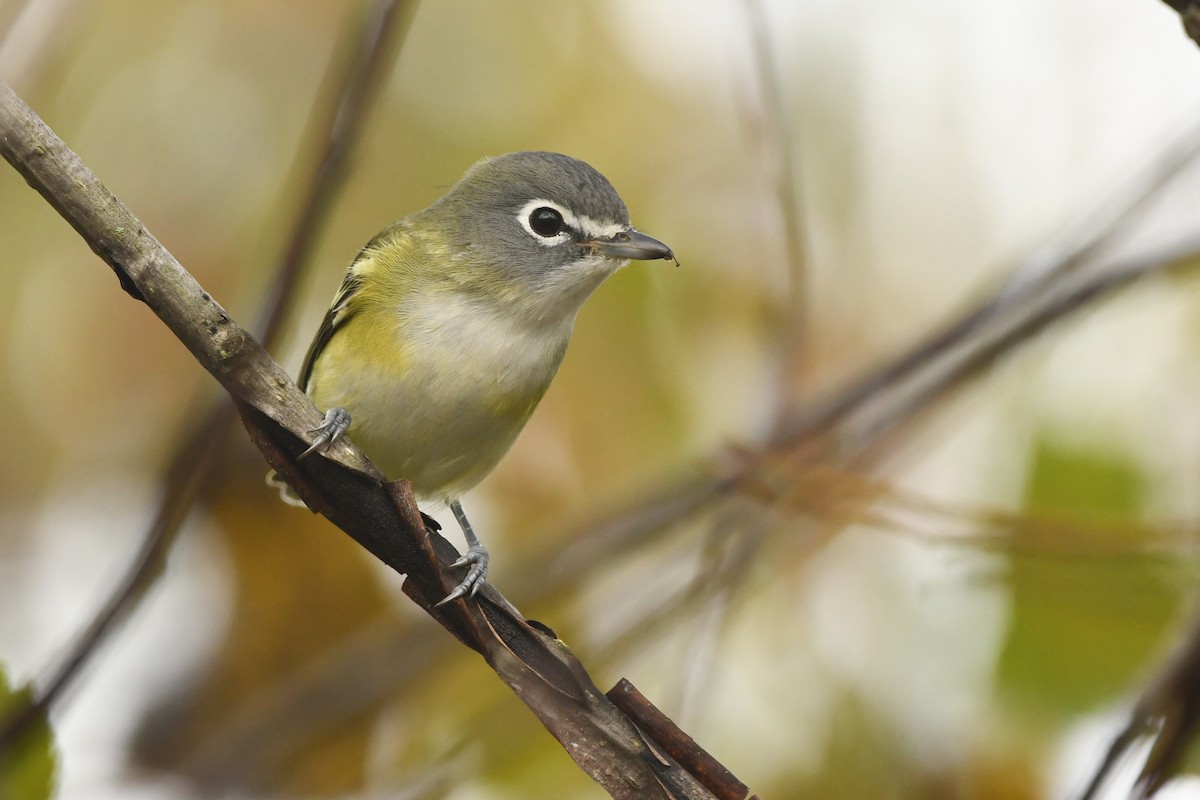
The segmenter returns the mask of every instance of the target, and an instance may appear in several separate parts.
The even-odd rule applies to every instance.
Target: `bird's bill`
[[[652,260],[660,259],[675,260],[674,252],[666,244],[631,228],[604,239],[596,239],[592,242],[599,252],[608,258],[621,259]]]

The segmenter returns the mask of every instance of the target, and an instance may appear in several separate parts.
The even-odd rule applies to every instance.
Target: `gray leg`
[[[436,605],[440,606],[464,596],[473,597],[485,582],[489,560],[489,555],[472,528],[459,500],[455,498],[448,503],[464,534],[468,547],[467,552],[450,566],[457,567],[470,565],[470,569],[462,582]]]

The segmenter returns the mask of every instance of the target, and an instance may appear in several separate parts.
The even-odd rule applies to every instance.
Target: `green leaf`
[[[1090,550],[1082,540],[1077,548],[1033,548],[1032,553],[1010,556],[1009,577],[1012,600],[1010,625],[997,667],[997,687],[1007,709],[1037,716],[1048,722],[1091,709],[1126,693],[1163,648],[1164,634],[1176,616],[1182,593],[1160,561],[1138,553],[1138,542],[1131,540],[1125,548]],[[1123,529],[1119,523],[1139,520],[1148,483],[1137,464],[1119,453],[1076,449],[1044,439],[1036,444],[1024,502],[1031,529],[1018,533],[1024,538],[1062,536],[1054,524],[1038,524],[1039,520],[1069,521],[1074,527],[1106,526],[1105,536],[1141,536],[1136,524]]]
[[[28,728],[27,733],[12,745],[0,752],[0,798],[7,800],[45,800],[53,795],[57,765],[52,729],[45,714],[40,714],[38,719]],[[13,713],[29,701],[32,692],[28,686],[14,691],[9,688],[6,674],[0,668],[0,721],[8,720]]]

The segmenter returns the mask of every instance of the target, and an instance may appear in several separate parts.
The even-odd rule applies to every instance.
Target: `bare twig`
[[[299,277],[342,175],[385,64],[390,63],[392,37],[402,37],[406,27],[396,24],[404,5],[394,0],[380,0],[346,40],[344,62],[330,71],[323,99],[317,103],[307,129],[326,140],[317,168],[308,170],[311,176],[289,242],[277,267],[269,296],[265,300],[257,331],[266,346],[277,339],[299,282]],[[30,703],[0,725],[0,749],[54,704],[103,642],[137,606],[163,570],[165,559],[192,504],[212,479],[217,459],[237,418],[232,402],[223,396],[206,410],[187,417],[199,420],[180,436],[163,480],[158,505],[135,556],[107,600],[57,664],[35,683],[39,686]]]
[[[1162,0],[1179,14],[1185,31],[1193,41],[1200,45],[1200,7],[1195,0]]]
[[[1200,617],[1197,617],[1177,653],[1143,692],[1136,704],[1127,723],[1114,739],[1079,800],[1094,800],[1119,761],[1143,738],[1152,737],[1153,741],[1130,796],[1134,800],[1152,797],[1174,774],[1200,720]]]
[[[616,559],[641,551],[671,527],[711,512],[718,525],[726,525],[727,502],[739,502],[737,514],[757,525],[759,511],[744,501],[747,494],[771,509],[789,506],[787,513],[809,509],[807,494],[798,508],[787,486],[775,487],[779,458],[792,458],[797,444],[790,442],[739,456],[727,452],[713,458],[710,470],[611,516],[603,523],[584,526],[563,536],[572,546],[563,548],[557,539],[540,555],[528,560],[514,577],[513,584],[525,588],[524,603],[536,605],[552,599]],[[1009,321],[993,338],[968,337],[968,354],[871,415],[849,417],[834,428],[856,445],[837,449],[838,457],[864,457],[887,434],[927,409],[935,400],[1017,350],[1022,343],[1144,278],[1194,265],[1190,258],[1200,250],[1200,241],[1192,239],[1113,265],[1099,273],[1077,278],[1068,289],[1046,299],[1033,314]],[[741,573],[733,565],[722,563],[716,573],[695,581],[661,601],[655,610],[639,619],[633,629],[606,645],[606,652],[620,651],[653,635],[666,620],[677,620],[680,611],[699,608],[710,593],[730,590]],[[218,735],[209,759],[216,765],[238,750],[252,754],[260,745],[239,748],[238,742],[253,741],[271,725],[260,709],[239,717],[231,729]],[[365,674],[361,685],[372,689],[358,694],[341,710],[350,715],[386,697],[411,673],[398,669],[394,675]],[[298,710],[311,696],[341,691],[323,676],[282,688],[264,708],[294,708]],[[375,657],[352,656],[341,663],[364,665],[387,659],[381,653],[408,650],[417,643],[379,638]],[[838,502],[830,514],[846,514],[846,506],[872,502],[884,487],[859,485],[845,502]],[[985,513],[995,526],[1010,527],[1019,520],[1002,515]],[[308,718],[294,724],[314,728],[333,724],[332,719]],[[816,488],[824,503],[830,501],[828,488]],[[783,471],[794,478],[794,466]],[[325,674],[341,676],[337,668]]]
[[[248,433],[269,462],[311,507],[318,510],[383,562],[407,576],[402,590],[461,641],[481,654],[496,673],[533,712],[581,768],[614,798],[634,800],[657,798],[711,798],[711,794],[690,775],[660,757],[643,742],[628,719],[607,700],[563,643],[530,626],[499,592],[487,585],[474,602],[434,607],[458,579],[445,568],[458,553],[438,534],[426,531],[407,481],[388,483],[350,442],[337,442],[319,459],[296,460],[322,416],[263,348],[222,309],[145,228],[8,87],[0,83],[0,154],[69,222],[116,273],[124,290],[147,305],[233,397]]]
[[[41,75],[44,66],[62,53],[69,52],[80,32],[88,29],[90,20],[95,11],[94,7],[71,0],[25,0],[24,2],[9,4],[2,12],[7,15],[7,28],[0,33],[0,72],[9,82],[19,85]]]
[[[1200,239],[1193,236],[1181,242],[1128,259],[1101,272],[1081,279],[1054,292],[1049,292],[1024,316],[1011,320],[990,335],[976,337],[967,352],[911,389],[907,397],[893,397],[890,405],[874,415],[864,414],[864,420],[848,419],[838,434],[838,448],[845,460],[854,460],[873,447],[899,426],[931,407],[934,402],[982,372],[1049,327],[1067,319],[1076,312],[1144,278],[1174,269],[1195,266],[1200,254]]]
[[[749,794],[749,788],[713,757],[697,746],[693,739],[678,727],[655,707],[627,679],[622,679],[607,695],[655,744],[660,746],[671,758],[688,767],[690,773],[699,776],[704,785],[720,800],[758,800]]]
[[[402,687],[412,687],[451,655],[449,641],[428,635],[420,628],[399,629],[390,617],[327,654],[325,658],[260,691],[252,703],[234,710],[225,722],[208,734],[192,764],[202,783],[209,777],[244,788],[267,784],[276,770],[297,752],[343,722],[386,703]],[[617,559],[638,552],[662,540],[662,535],[676,521],[697,515],[714,500],[711,478],[699,477],[656,491],[655,502],[615,514],[607,523],[586,525],[568,531],[516,565],[510,580],[521,609],[551,604]],[[639,642],[661,630],[664,624],[701,606],[706,587],[692,584],[683,597],[677,593],[648,609],[637,625]],[[708,587],[724,586],[724,574],[716,574]],[[604,661],[610,661],[614,646],[611,642],[603,651]]]
[[[1174,659],[1166,664],[1157,678],[1143,692],[1126,725],[1114,738],[1081,796],[1081,800],[1091,800],[1097,796],[1118,762],[1140,740],[1148,736],[1154,740],[1130,795],[1137,800],[1151,797],[1175,774],[1180,760],[1200,724],[1200,616],[1198,616]],[[1193,0],[1163,0],[1179,14],[1186,34],[1200,46],[1200,6]]]
[[[309,181],[300,195],[304,198],[293,225],[260,319],[254,329],[268,349],[275,343],[290,311],[302,269],[307,262],[327,218],[363,130],[364,123],[389,67],[403,44],[419,0],[375,0],[364,17],[344,41],[341,70],[331,70],[306,127],[315,136],[323,139],[315,168],[307,155],[299,165]]]
[[[810,322],[809,277],[807,273],[807,238],[805,233],[798,174],[792,153],[796,140],[789,132],[784,106],[784,100],[762,0],[744,0],[742,5],[749,34],[755,77],[758,83],[762,109],[764,147],[774,181],[775,198],[783,233],[787,288],[778,311],[782,343],[780,357],[783,376],[780,383],[783,394],[778,405],[777,424],[795,411],[799,403],[805,352],[805,332]]]
[[[1018,264],[1001,287],[989,293],[979,302],[897,355],[874,367],[787,423],[779,434],[780,444],[804,442],[822,430],[830,429],[868,402],[872,402],[955,347],[969,347],[988,326],[1007,319],[1054,287],[1058,282],[1083,269],[1128,232],[1181,169],[1200,155],[1200,123],[1195,123],[1141,166],[1126,184],[1118,187],[1091,212],[1040,246]]]
[[[182,440],[163,480],[163,490],[155,515],[143,537],[136,554],[119,582],[82,632],[76,636],[65,655],[36,682],[36,689],[27,703],[0,722],[0,752],[19,738],[63,696],[65,691],[100,646],[130,612],[161,573],[169,550],[193,500],[210,474],[225,440],[224,435],[237,419],[231,402],[219,402]]]

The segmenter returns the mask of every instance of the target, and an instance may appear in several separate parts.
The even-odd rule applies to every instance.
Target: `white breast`
[[[393,310],[396,353],[403,355],[391,364],[378,363],[387,359],[346,361],[354,356],[329,352],[314,371],[313,396],[323,408],[339,406],[349,409],[352,421],[350,436],[389,478],[408,478],[420,497],[451,498],[472,487],[490,471],[510,447],[550,383],[563,357],[573,324],[573,315],[554,326],[533,327],[467,295],[445,293],[435,299]],[[335,335],[330,350],[339,343]]]

